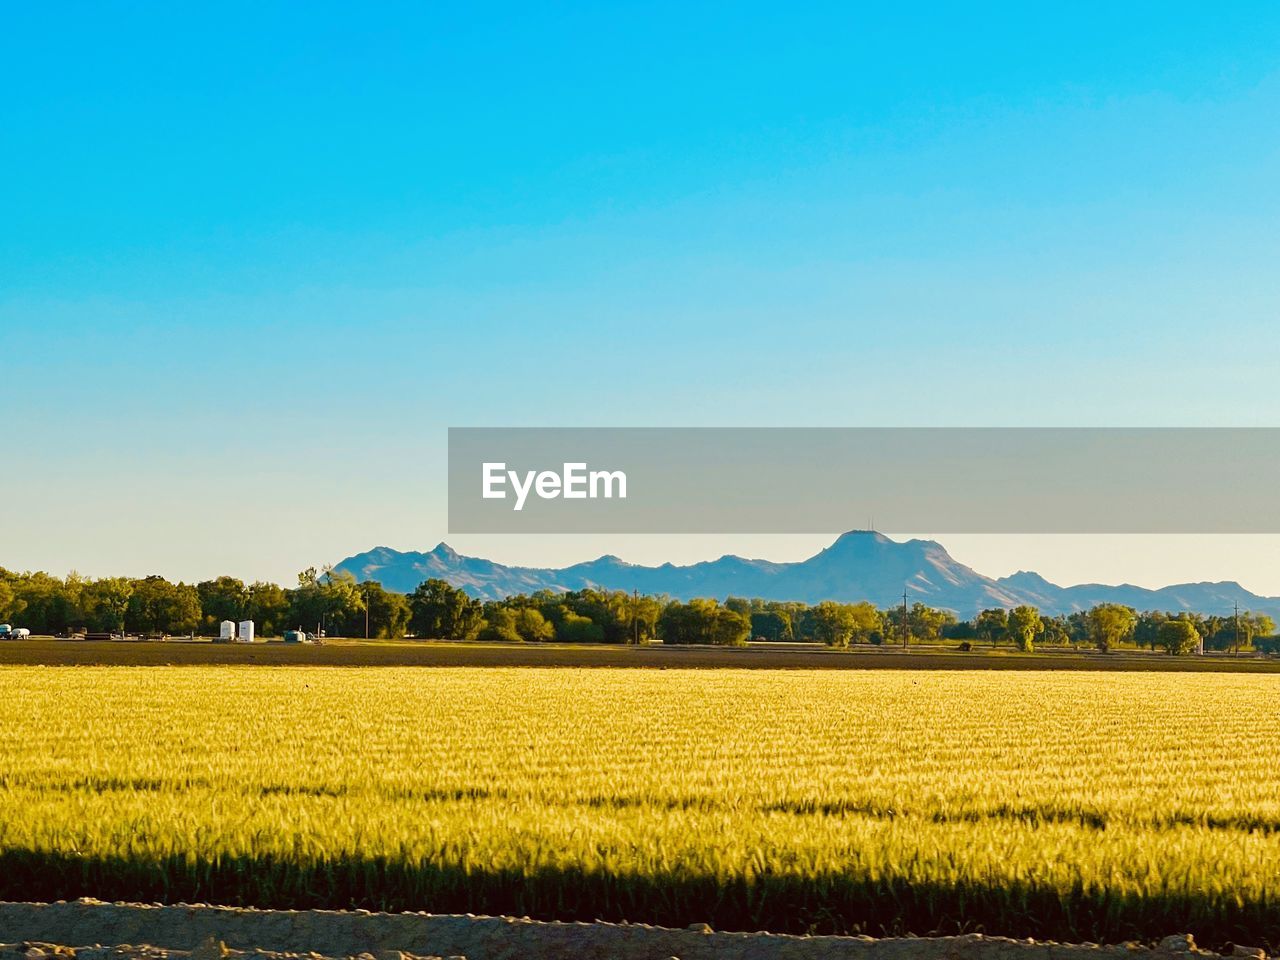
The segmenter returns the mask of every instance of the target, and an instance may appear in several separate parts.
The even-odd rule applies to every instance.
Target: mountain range
[[[1280,619],[1280,598],[1258,596],[1232,581],[1189,583],[1151,589],[1130,585],[1085,584],[1061,587],[1030,571],[999,578],[990,578],[953,559],[942,545],[930,540],[895,541],[874,531],[851,531],[808,560],[782,563],[731,556],[689,565],[642,566],[608,556],[562,568],[515,567],[459,554],[443,542],[430,552],[403,552],[382,546],[345,559],[334,569],[351,573],[359,580],[376,580],[389,590],[409,592],[425,579],[440,578],[480,599],[493,599],[545,589],[558,592],[590,588],[633,591],[679,598],[740,596],[814,603],[824,600],[851,602],[866,600],[884,608],[901,602],[904,590],[909,599],[952,611],[965,619],[984,608],[1030,604],[1049,614],[1069,613],[1109,601],[1143,610],[1192,611],[1225,616],[1236,605]]]

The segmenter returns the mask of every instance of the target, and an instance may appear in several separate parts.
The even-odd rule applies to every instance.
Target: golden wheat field
[[[1223,674],[438,668],[204,667],[0,667],[0,896],[10,900],[80,896],[486,912],[797,930],[927,933],[960,930],[1112,940],[1190,930],[1210,940],[1275,941],[1280,930],[1280,686],[1269,676]]]

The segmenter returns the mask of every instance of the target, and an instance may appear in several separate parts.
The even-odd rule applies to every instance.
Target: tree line
[[[17,574],[0,567],[0,620],[25,626],[35,634],[66,635],[84,632],[136,633],[146,635],[217,635],[221,620],[254,620],[256,633],[270,637],[293,627],[345,636],[363,636],[367,614],[372,636],[403,637],[409,617],[405,595],[386,591],[376,582],[357,583],[350,574],[308,569],[299,574],[297,586],[289,589],[263,581],[248,583],[228,575],[193,584],[171,582],[160,576],[87,578],[73,572],[62,579],[43,572]]]
[[[679,600],[615,590],[542,591],[483,602],[441,579],[427,579],[408,595],[384,589],[377,581],[358,582],[349,572],[310,568],[301,572],[293,588],[223,576],[194,584],[174,583],[162,577],[89,579],[73,573],[62,579],[42,572],[17,574],[0,568],[0,621],[19,622],[36,634],[67,635],[85,631],[158,635],[217,635],[221,620],[253,620],[257,635],[274,636],[292,628],[333,636],[529,642],[603,643],[654,642],[732,646],[750,641],[823,643],[831,647],[957,641],[964,647],[979,643],[1031,651],[1038,645],[1093,647],[1104,651],[1128,645],[1186,655],[1199,649],[1280,651],[1272,617],[1250,612],[1223,616],[1145,611],[1110,603],[1066,615],[1048,616],[1031,606],[985,609],[967,621],[922,603],[880,609],[870,602],[809,604],[741,598]]]
[[[1009,609],[984,609],[971,621],[956,625],[947,632],[951,637],[995,643],[1007,642],[1025,650],[1033,649],[1036,643],[1054,646],[1090,646],[1102,651],[1128,645],[1176,654],[1190,654],[1202,647],[1207,650],[1234,651],[1251,648],[1264,652],[1277,652],[1276,624],[1269,615],[1247,611],[1223,616],[1188,612],[1139,611],[1121,604],[1103,603],[1086,610],[1055,616],[1042,615],[1034,607],[1022,606]]]

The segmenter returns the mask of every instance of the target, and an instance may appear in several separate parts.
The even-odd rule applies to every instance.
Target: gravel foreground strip
[[[638,924],[538,922],[526,919],[416,913],[386,914],[363,911],[287,911],[196,905],[115,904],[85,899],[53,903],[0,903],[0,960],[270,960],[358,958],[362,960],[418,960],[422,958],[466,958],[470,960],[745,960],[1190,960],[1220,956],[1196,947],[1190,935],[1170,936],[1154,947],[1135,944],[1107,945],[1050,943],[973,935],[935,938],[812,937],[758,933],[715,932],[703,925],[678,930]],[[1231,956],[1266,960],[1263,950],[1236,946]]]

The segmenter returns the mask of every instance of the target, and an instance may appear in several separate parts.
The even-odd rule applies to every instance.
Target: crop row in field
[[[793,930],[911,932],[971,930],[1067,939],[1114,940],[1188,930],[1209,941],[1280,942],[1280,721],[1269,676],[1051,672],[419,669],[300,668],[284,671],[209,666],[154,669],[0,667],[0,898],[200,899],[261,905],[405,908]]]

